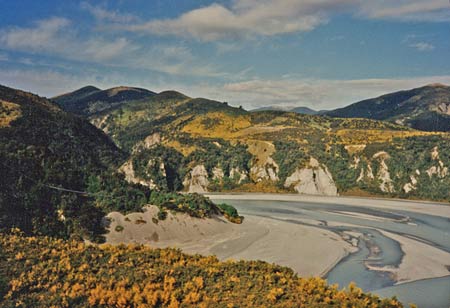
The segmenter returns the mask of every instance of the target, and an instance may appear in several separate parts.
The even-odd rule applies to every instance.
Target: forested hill
[[[2,180],[0,186],[0,228],[5,231],[12,227],[17,227],[30,234],[46,234],[54,236],[68,236],[77,230],[80,234],[91,235],[99,234],[101,228],[100,221],[102,214],[85,195],[63,191],[51,187],[61,188],[85,192],[89,176],[101,173],[119,164],[124,158],[123,154],[108,137],[85,120],[68,114],[46,99],[21,91],[0,86],[1,119],[0,134],[0,156]]]
[[[75,91],[54,97],[52,99],[65,110],[80,115],[91,115],[103,110],[105,110],[132,101],[146,99],[152,97],[156,93],[145,89],[133,87],[127,87],[121,86],[108,89],[102,90],[93,86],[86,86]]]
[[[0,86],[0,166],[2,179],[0,183],[0,231],[7,231],[11,228],[19,228],[27,234],[41,234],[60,237],[78,236],[84,238],[97,239],[104,232],[101,221],[107,212],[114,210],[124,212],[141,210],[142,206],[152,201],[163,208],[173,206],[171,201],[181,205],[174,210],[185,211],[194,216],[204,217],[213,214],[221,214],[222,210],[203,197],[187,197],[172,195],[165,197],[164,193],[152,193],[149,188],[141,185],[128,183],[117,170],[127,157],[103,132],[82,118],[66,113],[49,100],[22,91]],[[236,212],[229,210],[230,214],[237,216]]]
[[[380,120],[385,120],[399,124],[406,125],[413,128],[428,131],[450,131],[450,87],[440,84],[432,84],[426,86],[414,89],[387,94],[376,98],[364,100],[336,110],[325,112],[328,116],[351,118],[366,118]]]
[[[446,201],[450,200],[450,193],[447,188],[450,183],[450,135],[442,132],[425,132],[392,122],[360,118],[336,118],[320,115],[304,115],[293,112],[271,111],[248,112],[241,108],[231,107],[228,103],[200,98],[191,98],[176,91],[167,91],[139,101],[131,101],[94,114],[87,117],[91,122],[110,136],[119,147],[128,153],[128,160],[118,169],[130,183],[139,183],[154,189],[195,192],[218,191],[286,192],[292,193],[336,195],[340,194],[428,199]]]

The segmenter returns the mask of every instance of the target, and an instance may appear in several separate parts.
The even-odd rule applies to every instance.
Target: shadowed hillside
[[[0,164],[2,179],[0,183],[0,231],[7,231],[13,228],[19,228],[27,234],[40,234],[66,238],[72,236],[101,241],[101,235],[104,231],[101,220],[108,212],[119,211],[123,213],[139,211],[150,202],[161,207],[161,211],[169,210],[186,212],[192,216],[203,217],[226,214],[229,219],[238,222],[239,217],[234,208],[220,208],[206,198],[198,195],[184,195],[160,193],[138,183],[128,183],[123,174],[118,172],[118,168],[126,161],[127,155],[114,144],[108,136],[84,119],[65,112],[49,100],[22,91],[0,86]]]
[[[420,88],[388,94],[372,99],[364,100],[346,107],[327,112],[324,114],[335,117],[358,118],[366,118],[380,120],[384,120],[408,126],[417,129],[427,131],[450,131],[450,87],[440,84],[432,84]]]

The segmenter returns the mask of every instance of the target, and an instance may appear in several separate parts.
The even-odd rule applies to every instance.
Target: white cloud
[[[94,6],[87,2],[81,2],[81,8],[87,11],[92,15],[98,20],[103,21],[107,21],[115,23],[128,23],[139,20],[135,15],[125,13],[121,13],[117,11],[112,11],[100,6]]]
[[[63,44],[64,42],[59,35],[61,30],[66,28],[70,25],[70,21],[68,19],[57,17],[54,17],[36,22],[34,27],[26,28],[13,27],[7,30],[0,31],[0,43],[8,48],[36,52],[36,51],[49,50],[58,46],[58,44]]]
[[[229,53],[236,52],[242,49],[243,47],[242,45],[235,43],[237,42],[232,43],[218,42],[215,45],[216,49],[218,54],[225,54]]]
[[[363,15],[370,18],[383,19],[395,19],[409,21],[409,20],[426,21],[450,21],[450,6],[447,0],[407,0],[385,1],[381,0],[369,1],[361,0],[362,2],[360,12]]]
[[[122,56],[138,48],[127,39],[122,37],[111,40],[100,38],[82,39],[78,37],[76,32],[72,29],[70,20],[58,17],[53,17],[48,19],[37,21],[34,27],[24,28],[15,27],[0,31],[0,42],[5,48],[27,52],[39,53],[55,55],[68,59],[75,60],[100,62],[110,60],[116,57]]]
[[[395,1],[377,0],[276,0],[234,0],[230,8],[216,3],[189,11],[176,18],[151,20],[145,23],[139,23],[123,27],[128,30],[160,35],[171,35],[192,38],[202,41],[215,41],[225,39],[248,38],[309,31],[324,23],[326,23],[331,15],[344,11],[363,18],[376,19],[413,20],[432,21],[450,21],[450,6],[447,0],[399,0]]]
[[[217,76],[222,75],[211,65],[204,64],[201,60],[193,56],[188,48],[181,46],[154,46],[150,48],[145,48],[125,37],[108,38],[100,36],[81,37],[77,31],[71,27],[71,22],[63,18],[54,17],[49,19],[36,22],[34,27],[24,28],[16,27],[0,30],[0,43],[4,49],[16,50],[24,52],[56,56],[63,59],[118,67],[147,69],[175,75],[198,76]]]
[[[148,22],[127,27],[130,31],[140,31],[162,35],[170,35],[190,37],[203,41],[212,41],[227,38],[234,38],[251,37],[257,35],[272,35],[305,31],[310,31],[319,25],[327,22],[327,10],[337,10],[343,6],[357,0],[307,0],[303,1],[293,0],[236,0],[230,8],[215,3],[208,6],[189,11],[174,19],[154,20]]]
[[[417,50],[422,52],[427,51],[431,51],[435,49],[435,46],[431,44],[424,42],[418,42],[416,43],[411,43],[409,46],[409,47],[417,49]]]
[[[147,50],[142,51],[140,54],[127,60],[126,64],[128,67],[149,69],[173,75],[182,76],[191,76],[214,77],[224,76],[226,74],[219,72],[218,68],[213,65],[204,63],[192,54],[189,48],[183,46],[163,45],[157,45],[159,46],[154,46]]]
[[[224,85],[220,94],[226,99],[237,104],[241,104],[249,108],[273,105],[278,106],[305,106],[317,109],[330,109],[340,107],[361,100],[385,94],[391,92],[418,87],[432,83],[439,83],[450,84],[450,76],[434,76],[430,77],[424,77],[397,79],[371,79],[349,80],[298,79],[276,80],[252,80],[243,82],[231,83]]]

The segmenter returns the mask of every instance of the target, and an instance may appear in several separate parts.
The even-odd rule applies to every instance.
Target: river
[[[215,202],[225,202],[236,207],[241,215],[259,216],[270,219],[286,221],[293,224],[309,225],[313,222],[317,222],[312,225],[337,233],[342,237],[358,246],[359,250],[343,259],[323,277],[330,283],[345,287],[352,281],[365,291],[369,291],[382,296],[397,296],[405,305],[412,302],[420,307],[433,308],[450,308],[450,272],[445,277],[418,280],[398,284],[392,272],[368,270],[367,265],[381,268],[386,266],[396,268],[406,256],[399,242],[385,234],[393,234],[416,241],[446,252],[450,252],[450,218],[405,210],[408,207],[388,208],[381,208],[376,206],[380,200],[373,199],[373,205],[359,206],[340,204],[338,197],[335,203],[326,203],[302,201],[250,200],[238,200],[239,196],[228,197],[211,195]],[[433,204],[433,206],[444,206],[443,210],[450,210],[448,205]],[[449,259],[447,265],[450,265]]]

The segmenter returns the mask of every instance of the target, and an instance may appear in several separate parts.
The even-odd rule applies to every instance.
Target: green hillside
[[[128,181],[143,184],[153,188],[172,191],[183,190],[193,192],[224,191],[293,192],[312,194],[323,194],[376,195],[380,196],[440,200],[450,200],[450,193],[444,188],[450,184],[449,165],[449,135],[445,133],[418,131],[405,126],[389,122],[360,118],[350,119],[276,111],[248,112],[240,108],[232,107],[225,103],[204,99],[193,99],[176,92],[164,92],[146,100],[127,103],[91,116],[90,121],[110,136],[129,156],[127,163],[119,168]]]
[[[127,154],[121,150],[101,131],[84,119],[66,113],[49,100],[22,91],[0,86],[0,165],[2,177],[0,184],[0,231],[7,231],[13,228],[19,228],[27,234],[48,235],[66,238],[73,236],[99,240],[104,230],[101,220],[110,211],[128,212],[141,210],[142,206],[152,201],[163,210],[169,209],[186,212],[194,216],[202,217],[221,214],[225,211],[202,196],[163,195],[139,184],[128,183],[118,169],[127,158]],[[230,219],[236,219],[240,217],[236,214],[230,215]]]
[[[408,126],[417,129],[427,131],[442,131],[446,132],[450,131],[450,87],[439,84],[434,84],[419,88],[387,94],[379,97],[358,102],[349,106],[324,113],[330,116],[336,117],[355,118],[366,118],[380,120],[384,120]]]

